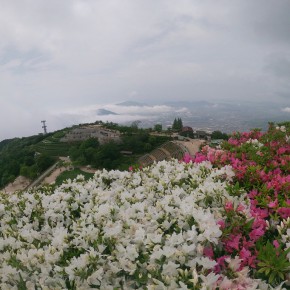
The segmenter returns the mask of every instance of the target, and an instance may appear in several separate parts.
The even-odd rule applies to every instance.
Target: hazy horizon
[[[162,124],[164,129],[170,126],[175,118],[182,118],[184,126],[190,126],[196,129],[208,130],[210,131],[219,130],[223,132],[230,133],[237,130],[242,131],[248,130],[252,128],[257,128],[266,129],[269,121],[279,122],[289,120],[290,108],[285,104],[277,104],[273,102],[267,102],[243,101],[239,103],[228,101],[219,101],[211,102],[204,100],[186,101],[170,101],[158,103],[156,102],[139,102],[132,100],[127,101],[107,104],[98,104],[86,106],[72,107],[55,111],[47,115],[46,122],[48,133],[76,125],[88,123],[93,123],[97,121],[110,122],[126,125],[130,125],[136,120],[140,121],[139,126],[143,128],[154,127],[155,124]],[[42,124],[38,119],[34,126],[21,134],[0,139],[0,141],[16,137],[26,137],[43,133]]]
[[[256,104],[273,103],[276,111],[270,110],[269,116],[280,115],[290,119],[290,1],[284,0],[255,1],[247,0],[228,1],[168,0],[129,0],[119,1],[115,0],[85,1],[77,0],[65,1],[24,0],[20,1],[0,1],[0,38],[0,83],[0,140],[37,134],[41,132],[41,120],[47,120],[48,130],[53,131],[93,117],[93,109],[110,108],[120,102],[130,100],[149,104],[148,115],[141,111],[135,116],[129,109],[120,118],[131,120],[138,117],[150,117],[150,111],[154,114],[164,110],[175,115],[174,109],[160,106],[169,102],[193,102],[198,101],[240,103],[252,102]]]

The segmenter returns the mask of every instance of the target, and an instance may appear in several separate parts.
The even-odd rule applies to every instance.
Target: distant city
[[[167,102],[160,105],[171,107],[170,111],[157,113],[147,118],[143,118],[138,126],[143,127],[152,127],[157,123],[162,124],[164,130],[165,128],[171,126],[174,119],[175,118],[181,117],[184,125],[189,126],[196,130],[200,130],[213,131],[218,130],[226,133],[230,133],[234,131],[247,131],[254,128],[259,128],[266,131],[269,122],[282,122],[290,119],[290,114],[289,109],[284,104],[280,104],[267,102],[268,103],[243,102],[239,103],[227,102],[216,102],[218,103],[203,101],[191,102]],[[117,105],[123,106],[142,107],[150,106],[144,104],[140,104],[136,102],[125,102]],[[111,112],[107,110],[101,110],[102,116],[116,114],[116,112]]]

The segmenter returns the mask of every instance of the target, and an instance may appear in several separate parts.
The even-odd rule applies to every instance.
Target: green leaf
[[[278,272],[278,274],[282,281],[283,279],[284,281],[284,274],[282,272]]]
[[[266,268],[262,268],[257,271],[258,273],[262,273],[266,271],[268,269]]]
[[[271,269],[269,268],[267,268],[265,272],[266,275],[268,276],[270,272]]]
[[[269,278],[269,282],[271,285],[274,280],[275,278],[275,273],[273,272],[272,272]]]

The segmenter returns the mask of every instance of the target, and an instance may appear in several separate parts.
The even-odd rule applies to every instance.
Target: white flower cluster
[[[235,204],[242,204],[248,209],[247,199],[245,195],[237,197],[230,196],[225,188],[234,175],[230,166],[214,170],[209,162],[184,164],[174,160],[160,162],[142,170],[134,172],[106,171],[97,171],[93,179],[86,182],[79,176],[75,181],[69,181],[53,191],[47,188],[29,192],[20,192],[10,195],[0,193],[0,286],[1,290],[22,289],[117,289],[193,289],[216,289],[218,284],[221,289],[227,289],[230,279],[241,282],[245,289],[257,289],[259,281],[249,278],[247,268],[234,277],[227,277],[223,274],[215,274],[212,270],[217,263],[204,255],[204,247],[218,244],[222,233],[217,223],[221,217],[225,203],[229,201]],[[234,269],[239,261],[231,259],[230,263]]]
[[[247,144],[251,144],[256,148],[260,148],[264,146],[265,145],[261,143],[256,139],[251,139],[251,138],[247,141],[246,142]]]
[[[280,131],[285,133],[286,131],[286,127],[284,126],[276,126],[276,130],[280,130]]]
[[[280,235],[283,242],[286,246],[286,249],[289,249],[290,247],[290,217],[287,218],[282,221],[281,221],[280,225],[277,226],[277,229]],[[290,263],[290,254],[289,252],[287,256],[289,261]],[[289,275],[290,277],[290,274]]]

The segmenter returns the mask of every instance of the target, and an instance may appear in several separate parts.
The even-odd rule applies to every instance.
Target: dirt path
[[[28,187],[31,182],[32,181],[23,176],[19,176],[11,183],[9,183],[4,189],[0,190],[7,193],[14,193],[14,192],[19,190],[23,190]]]
[[[51,184],[55,183],[56,178],[63,172],[67,170],[69,170],[65,167],[61,167],[57,168],[53,171],[52,172],[49,176],[45,177],[41,184],[43,185],[44,184]]]

